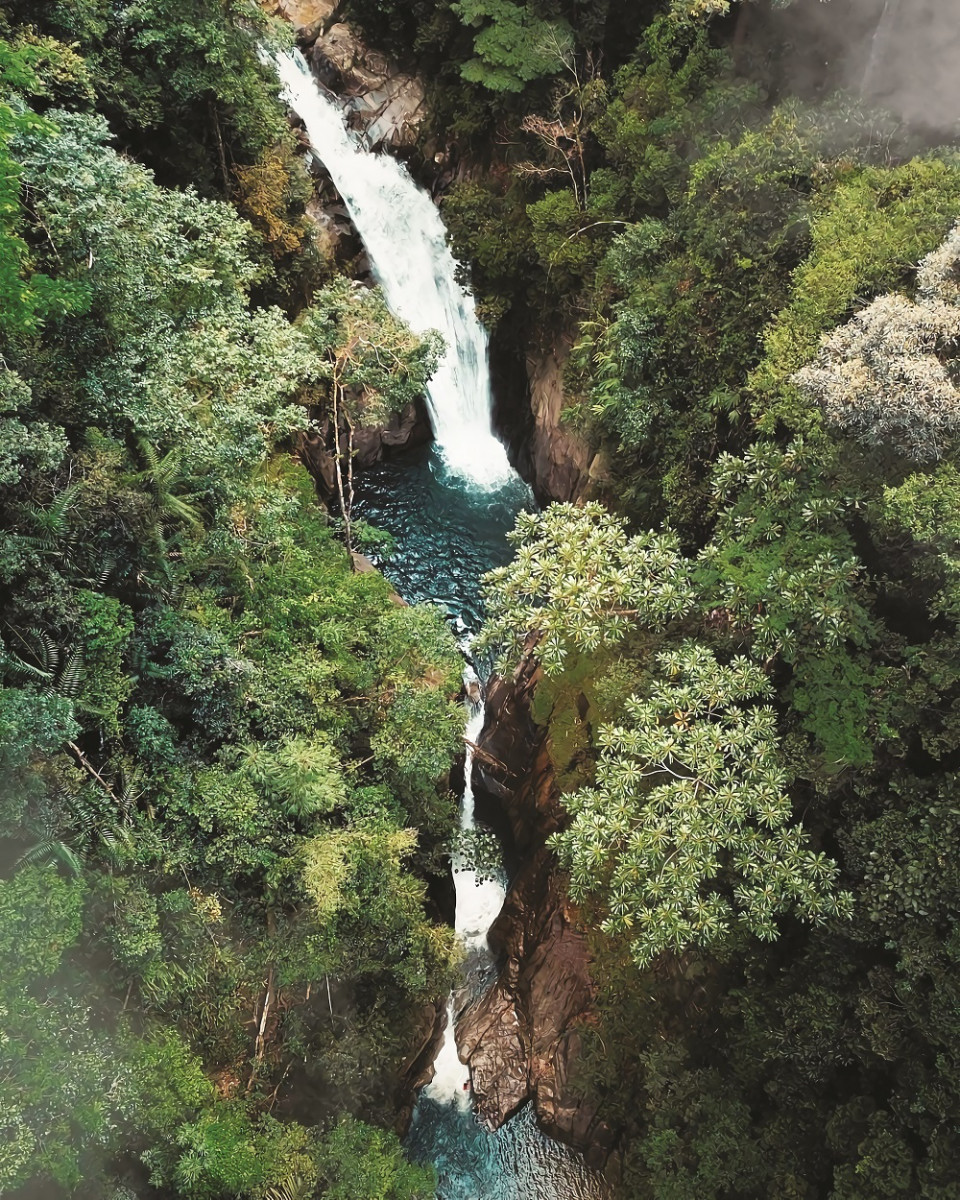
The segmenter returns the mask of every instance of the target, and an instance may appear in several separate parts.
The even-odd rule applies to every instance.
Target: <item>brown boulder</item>
[[[528,350],[526,364],[533,428],[529,438],[529,452],[532,481],[538,496],[547,500],[572,501],[599,494],[608,482],[608,462],[603,452],[597,453],[580,431],[562,423],[562,415],[567,403],[564,387],[564,371],[571,343],[569,338],[558,338],[556,343],[544,348]]]
[[[581,1149],[591,1166],[603,1165],[613,1141],[613,1133],[600,1117],[595,1103],[584,1101],[571,1081],[581,1044],[578,1030],[592,1019],[593,990],[588,946],[566,899],[566,888],[544,839],[565,820],[543,730],[530,716],[530,700],[541,674],[529,657],[510,679],[494,679],[487,690],[487,719],[476,760],[480,783],[501,797],[525,861],[490,932],[490,944],[503,960],[495,987],[469,1008],[458,1023],[457,1038],[461,1056],[469,1065],[481,1117],[495,1129],[528,1100],[533,1100],[539,1123],[546,1133]]]
[[[320,77],[348,100],[346,106],[351,125],[363,131],[371,147],[385,145],[394,147],[413,144],[417,127],[424,115],[425,88],[419,79],[403,73],[384,55],[367,47],[350,26],[341,22],[333,25],[315,41],[310,52],[311,64]]]
[[[496,1129],[530,1098],[530,1083],[527,1067],[527,1055],[514,996],[501,980],[460,1018],[457,1028],[457,1040],[460,1057],[470,1066],[472,1084],[477,1100],[478,1112],[491,1129]]]
[[[398,413],[392,413],[383,425],[356,428],[354,432],[355,469],[362,470],[370,467],[393,453],[428,442],[433,435],[424,405],[412,401]],[[298,451],[300,459],[317,481],[322,495],[328,499],[336,490],[335,459],[332,447],[333,440],[329,418],[324,418],[318,424],[318,428],[300,435]]]
[[[325,23],[334,13],[338,5],[336,0],[262,0],[262,6],[269,14],[285,20],[294,26],[298,38],[303,41],[309,41],[316,37]]]
[[[566,906],[563,889],[549,852],[543,847],[527,863],[513,887],[491,932],[491,943],[506,955],[497,984],[465,1013],[458,1024],[457,1039],[461,1058],[469,1065],[479,1113],[489,1127],[496,1129],[529,1100],[533,1100],[539,1123],[548,1134],[582,1149],[594,1165],[603,1161],[612,1141],[611,1133],[598,1117],[595,1105],[584,1101],[570,1083],[580,1044],[577,1026],[590,1019],[593,990],[588,949]]]

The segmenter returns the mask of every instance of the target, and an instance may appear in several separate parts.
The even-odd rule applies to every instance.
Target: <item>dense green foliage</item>
[[[538,655],[546,672],[533,708],[546,730],[571,823],[553,840],[594,947],[600,1023],[589,1029],[580,1085],[625,1136],[624,1197],[946,1198],[956,1195],[960,1083],[950,1050],[957,1034],[955,778],[958,746],[957,421],[960,170],[955,146],[931,147],[841,93],[814,104],[777,87],[758,53],[752,78],[722,48],[724,26],[687,21],[728,7],[688,3],[648,18],[634,56],[615,72],[598,71],[582,42],[552,95],[529,89],[489,180],[456,185],[444,202],[457,252],[472,261],[486,316],[568,345],[566,422],[595,454],[583,507],[556,506],[517,525],[515,562],[490,576],[488,639],[510,659]]]
[[[344,13],[430,80],[425,146],[483,157],[442,199],[446,218],[490,324],[568,350],[565,424],[594,454],[587,496],[519,521],[514,562],[491,575],[487,642],[509,661],[536,656],[546,671],[535,698],[570,821],[552,840],[593,951],[597,1001],[576,1083],[620,1134],[624,1199],[954,1200],[960,1159],[960,809],[957,804],[960,683],[960,157],[842,94],[794,94],[771,41],[751,57],[726,0],[348,0]],[[383,579],[349,570],[352,431],[411,400],[428,376],[436,347],[393,322],[376,293],[336,277],[331,256],[302,214],[311,186],[254,40],[286,37],[244,0],[88,0],[43,5],[7,0],[0,30],[0,872],[0,1193],[204,1199],[428,1197],[432,1176],[407,1164],[389,1124],[399,1064],[410,1050],[417,1007],[448,987],[454,939],[428,915],[425,878],[439,866],[454,821],[445,776],[459,741],[457,657],[437,615],[395,606]],[[307,429],[331,442],[345,523],[330,526],[293,451]]]
[[[298,435],[348,387],[356,410],[379,415],[417,394],[433,362],[433,347],[388,320],[379,295],[335,279],[321,290],[301,215],[305,178],[250,36],[260,19],[246,4],[92,4],[47,6],[45,31],[18,28],[16,4],[0,52],[2,403],[0,410],[0,1059],[0,1194],[180,1196],[201,1200],[361,1194],[411,1199],[432,1193],[432,1173],[407,1165],[395,1135],[365,1121],[392,1122],[392,1093],[422,1005],[447,989],[454,939],[426,911],[426,873],[436,869],[456,811],[445,778],[461,737],[458,654],[437,614],[397,607],[382,577],[357,574],[295,456]],[[257,224],[249,224],[225,201],[167,185],[116,146],[118,136],[174,180],[216,190],[216,178]],[[288,292],[289,253],[302,250],[301,286],[312,302],[298,313],[262,302]],[[322,1094],[305,1126],[292,1119],[292,1081]],[[183,144],[174,172],[164,146]]]

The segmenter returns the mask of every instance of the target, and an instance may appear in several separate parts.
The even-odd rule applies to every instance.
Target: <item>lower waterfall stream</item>
[[[458,1012],[494,982],[497,966],[486,936],[502,905],[508,881],[502,861],[485,853],[479,870],[468,844],[453,856],[456,902],[455,929],[464,946],[463,984],[449,997],[444,1038],[434,1064],[434,1080],[423,1089],[416,1103],[407,1143],[412,1158],[435,1165],[439,1179],[438,1200],[596,1200],[604,1194],[601,1178],[584,1166],[579,1155],[539,1131],[530,1104],[491,1134],[473,1111],[469,1071],[457,1054],[453,1023]],[[427,446],[401,459],[379,465],[358,478],[356,512],[370,523],[388,531],[395,538],[396,550],[380,567],[400,593],[411,602],[433,602],[442,608],[466,651],[482,617],[479,589],[480,575],[510,557],[506,536],[518,511],[532,502],[528,488],[517,478],[495,491],[469,484],[449,474],[436,452]],[[464,832],[485,828],[475,817],[472,778],[472,751],[467,746],[459,824]],[[466,701],[466,738],[475,743],[484,723],[484,706]],[[464,682],[477,679],[474,668],[468,661]]]
[[[301,56],[295,52],[275,58],[285,98],[304,121],[314,154],[329,173],[367,250],[371,267],[390,309],[418,333],[434,329],[443,335],[445,351],[428,389],[427,401],[435,444],[359,476],[353,515],[393,535],[395,550],[381,566],[406,601],[439,604],[450,622],[466,656],[465,684],[477,684],[476,664],[470,661],[469,644],[482,619],[479,589],[481,574],[509,558],[507,535],[519,510],[533,502],[530,490],[514,472],[491,424],[491,397],[486,334],[475,315],[473,299],[457,282],[457,265],[447,246],[444,228],[432,200],[391,156],[370,154],[345,127],[338,103],[321,91]],[[545,1136],[538,1128],[529,1105],[491,1134],[474,1112],[469,1070],[459,1059],[454,1033],[457,1014],[493,982],[497,966],[486,936],[503,903],[508,881],[500,852],[485,852],[480,865],[472,779],[472,749],[467,745],[460,813],[461,843],[452,852],[456,899],[455,928],[464,948],[463,980],[448,1000],[445,1036],[434,1063],[434,1078],[418,1097],[407,1142],[411,1156],[438,1169],[438,1200],[596,1200],[604,1193],[601,1177],[585,1168],[579,1155]],[[465,702],[466,737],[474,743],[484,723],[483,702]]]

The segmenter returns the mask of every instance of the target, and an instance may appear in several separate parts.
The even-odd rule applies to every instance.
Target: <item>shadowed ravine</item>
[[[435,206],[394,159],[367,153],[345,129],[336,103],[322,95],[299,54],[277,59],[285,97],[304,121],[315,153],[332,177],[365,244],[374,273],[392,310],[418,332],[439,329],[447,347],[428,398],[436,445],[367,473],[358,482],[355,515],[393,534],[397,549],[381,567],[407,601],[439,604],[466,651],[482,617],[479,587],[481,574],[509,557],[506,535],[518,511],[533,501],[529,490],[510,467],[503,447],[493,434],[486,334],[475,317],[473,302],[456,281],[456,271]],[[440,1200],[583,1200],[602,1195],[602,1185],[574,1152],[542,1135],[527,1107],[492,1135],[479,1122],[473,1109],[468,1068],[460,1062],[449,1020],[490,983],[496,968],[486,935],[502,904],[507,882],[503,868],[487,862],[478,872],[467,848],[454,853],[456,929],[465,949],[464,979],[448,1001],[448,1028],[434,1064],[434,1078],[418,1099],[407,1144],[413,1158],[436,1164]],[[477,828],[473,808],[471,753],[468,749],[460,826],[468,835]],[[464,703],[468,737],[474,741],[484,722],[483,704]],[[476,679],[468,664],[464,680]]]

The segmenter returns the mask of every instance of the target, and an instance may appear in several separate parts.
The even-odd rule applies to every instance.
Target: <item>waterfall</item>
[[[478,869],[475,850],[468,839],[476,831],[472,780],[474,753],[472,748],[483,730],[484,706],[482,700],[474,702],[469,697],[479,692],[479,680],[472,667],[468,666],[463,673],[468,717],[465,734],[464,788],[460,808],[460,827],[465,839],[463,847],[454,851],[453,866],[456,897],[455,912],[455,930],[467,956],[467,965],[472,977],[483,979],[494,964],[487,940],[489,930],[500,911],[505,897],[504,880],[496,874]],[[425,1090],[425,1095],[440,1103],[456,1102],[461,1108],[469,1107],[471,1100],[469,1069],[460,1061],[455,1041],[456,991],[448,999],[443,1042],[434,1063],[434,1078]]]
[[[491,399],[486,336],[476,317],[472,298],[456,282],[457,265],[447,247],[444,228],[432,200],[390,156],[370,154],[345,127],[339,107],[320,91],[301,55],[295,52],[274,59],[287,101],[304,121],[313,151],[331,176],[366,247],[371,265],[391,311],[417,332],[439,331],[447,348],[429,389],[428,402],[438,452],[448,471],[438,476],[430,469],[417,485],[411,474],[389,492],[395,519],[381,524],[397,537],[406,576],[398,581],[396,558],[386,569],[408,599],[438,602],[466,636],[460,647],[469,661],[469,634],[481,617],[476,583],[483,571],[505,560],[506,534],[519,510],[534,501],[529,489],[516,475],[491,427]],[[499,852],[490,854],[474,815],[473,748],[485,723],[482,690],[473,666],[464,670],[466,748],[459,842],[452,855],[456,896],[455,929],[465,951],[463,980],[448,998],[446,1027],[430,1084],[422,1090],[413,1115],[408,1147],[420,1161],[433,1161],[439,1175],[439,1200],[598,1200],[604,1191],[602,1179],[586,1169],[579,1155],[545,1136],[538,1128],[530,1104],[492,1134],[476,1119],[469,1068],[460,1061],[455,1038],[456,1015],[465,1002],[483,993],[497,971],[487,935],[503,904],[507,883]]]
[[[882,87],[878,89],[880,71],[900,10],[900,0],[884,0],[883,6],[870,40],[868,56],[860,88],[861,97],[875,101],[883,91]]]
[[[429,387],[428,402],[437,445],[447,468],[459,477],[488,491],[520,483],[491,427],[491,396],[486,335],[475,314],[473,299],[456,281],[457,264],[446,245],[445,231],[433,201],[391,156],[370,154],[345,127],[341,108],[323,93],[301,54],[295,51],[275,59],[286,100],[304,121],[313,151],[330,174],[365,245],[372,268],[391,310],[417,332],[440,331],[446,349]],[[464,672],[467,747],[460,821],[463,844],[452,856],[456,894],[455,927],[476,978],[493,966],[486,935],[504,902],[504,880],[479,872],[470,852],[470,835],[476,832],[472,783],[473,745],[483,729],[484,711],[478,676],[469,665]],[[432,1099],[468,1108],[472,1100],[469,1070],[459,1059],[454,1035],[456,996],[450,994],[444,1040],[436,1060],[434,1080],[425,1091]]]
[[[285,100],[304,121],[313,151],[330,175],[367,250],[372,269],[390,310],[418,334],[438,330],[446,348],[428,389],[428,406],[437,446],[447,469],[465,480],[488,490],[516,480],[503,446],[492,432],[487,335],[477,318],[472,297],[457,283],[457,264],[448,247],[441,218],[430,196],[416,185],[404,167],[388,155],[371,154],[345,126],[341,108],[322,92],[301,54],[296,51],[275,58]]]

